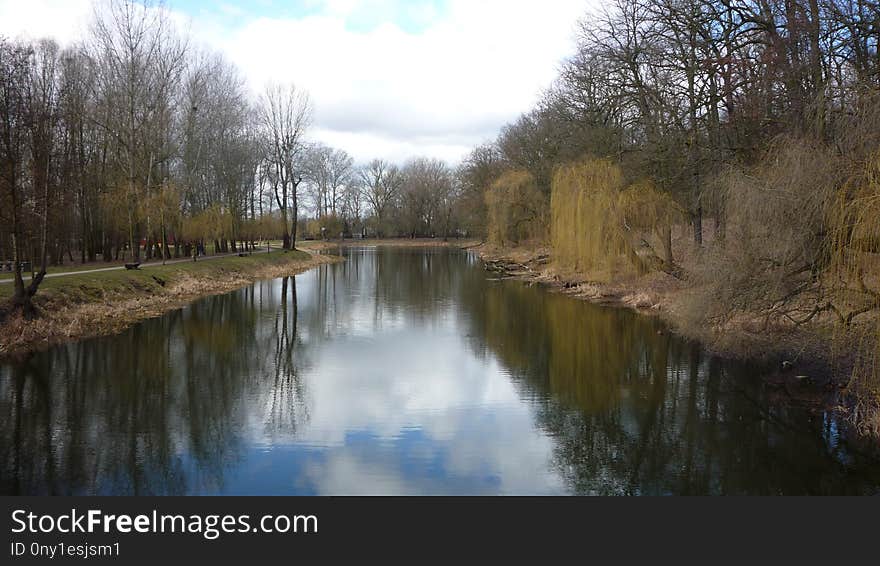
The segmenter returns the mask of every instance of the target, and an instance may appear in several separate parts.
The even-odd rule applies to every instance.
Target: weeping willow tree
[[[163,183],[159,189],[142,198],[139,207],[139,217],[146,219],[148,246],[146,252],[147,260],[154,256],[153,246],[156,245],[155,255],[161,254],[164,259],[171,259],[171,255],[168,244],[171,237],[179,244],[179,230],[182,216],[180,211],[181,195],[177,187],[171,183]]]
[[[620,168],[607,159],[588,158],[580,162],[558,167],[553,177],[551,199],[551,239],[555,260],[560,267],[586,274],[597,280],[609,280],[622,275],[641,274],[654,269],[673,272],[674,264],[672,255],[671,234],[672,225],[680,215],[680,209],[668,195],[659,191],[650,181],[642,181],[627,187]],[[664,258],[660,258],[654,250],[654,244],[658,239],[662,244]]]
[[[205,242],[213,240],[214,253],[225,252],[226,239],[232,237],[233,229],[233,218],[229,211],[216,204],[186,220],[183,224],[183,236],[188,240]]]
[[[489,241],[495,244],[502,245],[511,243],[516,244],[527,240],[542,239],[546,237],[548,214],[546,198],[539,189],[533,176],[523,170],[513,170],[505,173],[492,183],[486,192],[487,216],[488,225],[487,230]]]
[[[841,322],[839,335],[844,337],[844,345],[855,348],[855,367],[849,389],[855,400],[854,422],[876,435],[880,435],[880,316],[876,316],[880,309],[880,150],[868,159],[862,174],[855,175],[838,193],[836,200],[830,208],[829,221],[828,253],[830,265],[830,283],[834,289],[835,302],[828,304]],[[864,324],[857,324],[862,315],[875,317]]]
[[[107,191],[99,195],[99,211],[103,220],[106,234],[105,238],[104,257],[105,261],[111,261],[111,242],[117,248],[116,258],[118,259],[120,248],[124,259],[135,254],[135,250],[125,249],[125,244],[133,241],[133,235],[128,234],[137,220],[135,215],[137,211],[128,206],[127,198],[129,187],[123,183],[115,183],[108,186]]]
[[[680,270],[674,259],[672,245],[672,229],[675,224],[683,223],[687,213],[673,198],[669,193],[662,191],[650,180],[643,180],[631,185],[620,194],[619,205],[625,232],[629,239],[637,238],[637,244],[641,249],[640,264],[656,270],[664,271],[676,276],[680,276]],[[662,256],[654,250],[659,243]]]

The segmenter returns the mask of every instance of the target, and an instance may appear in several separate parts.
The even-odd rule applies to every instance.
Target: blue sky
[[[324,13],[330,3],[317,0],[252,0],[248,2],[219,2],[208,0],[178,0],[172,3],[173,7],[194,17],[219,17],[226,20],[233,27],[257,18],[276,18],[299,19]],[[430,24],[432,19],[441,16],[448,3],[443,0],[367,0],[357,3],[345,19],[346,28],[353,32],[368,32],[385,23],[391,23],[408,33],[418,34],[424,31]]]
[[[456,163],[474,146],[493,139],[503,125],[531,108],[556,76],[561,61],[573,52],[576,22],[601,0],[252,0],[248,1],[166,0],[165,5],[181,28],[189,30],[193,45],[219,51],[240,69],[256,97],[268,82],[291,83],[310,92],[315,116],[311,138],[346,150],[360,163],[377,157],[402,162],[411,157],[430,156]],[[95,0],[0,0],[0,34],[11,36],[54,37],[63,44],[75,42],[85,34]]]

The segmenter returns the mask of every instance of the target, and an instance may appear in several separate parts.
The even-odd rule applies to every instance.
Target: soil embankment
[[[36,320],[25,321],[18,315],[8,315],[0,325],[0,359],[21,356],[59,344],[84,338],[116,334],[137,322],[180,308],[201,297],[229,292],[259,280],[294,275],[325,263],[340,261],[340,257],[296,250],[291,252],[276,251],[239,257],[235,256],[206,261],[185,262],[139,269],[93,272],[46,279],[35,299],[40,315]],[[12,292],[11,284],[0,288],[0,302]]]

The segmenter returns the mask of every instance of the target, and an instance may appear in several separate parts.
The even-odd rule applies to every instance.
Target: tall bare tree
[[[364,198],[368,205],[376,223],[376,231],[379,236],[384,235],[389,214],[400,193],[403,182],[402,174],[397,166],[381,159],[376,159],[360,169],[359,173]]]
[[[315,144],[309,148],[305,162],[305,177],[314,203],[316,215],[320,218],[326,216],[338,216],[341,212],[344,190],[350,183],[353,172],[354,161],[345,151],[329,147],[323,144]]]
[[[103,127],[111,134],[118,149],[117,165],[125,179],[126,216],[130,251],[136,259],[140,257],[139,244],[142,228],[138,212],[138,201],[149,194],[151,183],[158,181],[153,175],[153,168],[164,159],[167,140],[167,129],[163,122],[167,120],[172,93],[183,69],[186,44],[177,38],[167,12],[161,5],[125,0],[96,6],[89,49],[98,66],[97,80],[107,112],[100,119]]]
[[[298,188],[304,177],[305,134],[311,122],[312,110],[308,93],[292,85],[269,84],[265,89],[259,100],[259,109],[263,138],[275,200],[279,208],[284,226],[283,241],[283,249],[294,249],[296,241],[296,223],[298,211]]]

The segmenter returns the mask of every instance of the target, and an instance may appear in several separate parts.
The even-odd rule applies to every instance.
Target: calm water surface
[[[10,494],[862,494],[879,492],[880,458],[848,438],[844,427],[819,409],[796,401],[760,379],[761,369],[710,358],[699,347],[669,335],[658,321],[620,310],[598,307],[513,281],[490,281],[473,256],[454,249],[345,249],[346,261],[290,278],[265,281],[226,295],[207,298],[113,337],[83,341],[35,355],[26,362],[0,366],[0,492]]]

